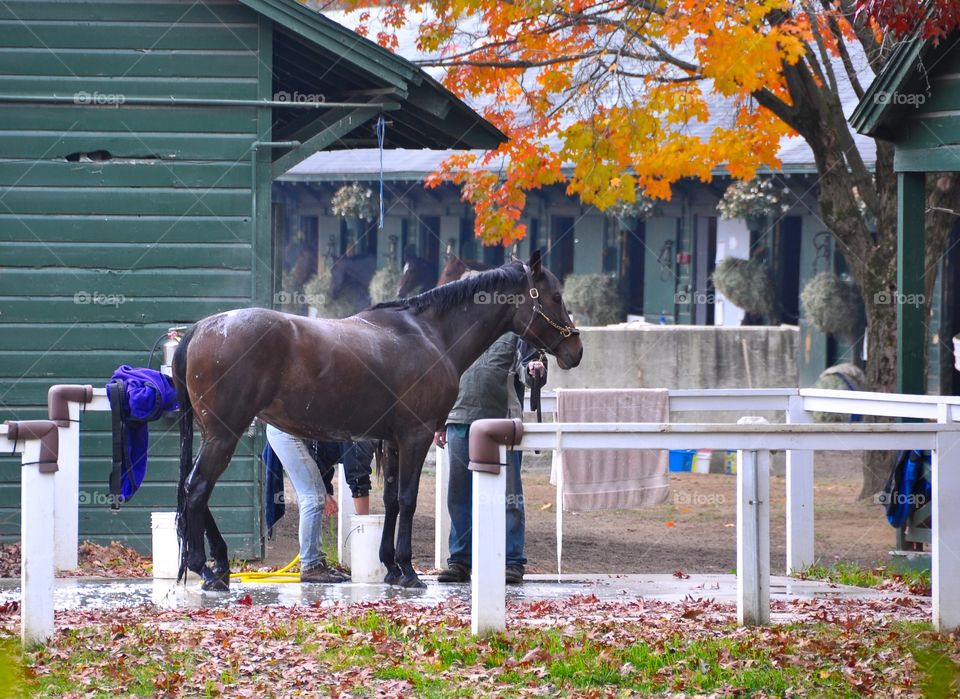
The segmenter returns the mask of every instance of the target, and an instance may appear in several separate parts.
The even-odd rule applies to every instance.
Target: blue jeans
[[[326,490],[320,471],[305,442],[267,424],[266,431],[267,439],[280,461],[295,490],[299,508],[299,531],[300,565],[302,571],[326,561],[322,549],[322,529]]]
[[[470,569],[472,562],[472,472],[468,470],[469,455],[469,425],[447,425],[447,448],[450,462],[449,485],[447,503],[451,521],[448,564],[459,563]],[[506,494],[506,565],[525,565],[527,561],[524,553],[525,541],[525,519],[524,500],[520,475],[521,451],[507,451]]]
[[[372,461],[374,454],[374,443],[369,441],[359,442],[340,442],[342,453],[341,462],[344,469],[344,476],[354,498],[368,496],[371,488],[371,479]]]

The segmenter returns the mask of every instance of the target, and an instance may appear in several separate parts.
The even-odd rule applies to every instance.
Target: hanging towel
[[[113,374],[107,388],[109,393],[123,387],[111,400],[111,409],[119,409],[123,429],[118,443],[120,447],[114,458],[120,457],[121,464],[115,463],[110,485],[111,493],[114,497],[114,509],[117,502],[124,502],[130,499],[142,484],[147,469],[149,438],[148,422],[159,419],[165,412],[178,409],[175,389],[170,378],[158,371],[121,365]]]
[[[597,450],[569,449],[563,451],[555,461],[555,467],[561,468],[562,508],[567,511],[581,512],[606,509],[622,509],[661,504],[669,498],[668,452],[664,450],[617,449]],[[572,389],[557,391],[557,422],[669,423],[669,395],[666,389]],[[557,484],[555,472],[551,477],[551,482]]]

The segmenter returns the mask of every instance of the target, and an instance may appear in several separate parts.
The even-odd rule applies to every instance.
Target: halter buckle
[[[530,298],[534,299],[538,299],[539,297],[539,292],[537,288],[533,286],[530,286],[529,290],[529,294]]]

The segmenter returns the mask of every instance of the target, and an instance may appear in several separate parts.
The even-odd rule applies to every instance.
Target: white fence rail
[[[770,389],[682,389],[669,391],[669,409],[671,413],[694,412],[738,412],[741,416],[754,415],[759,411],[781,413],[786,424],[804,424],[812,422],[811,412],[922,419],[943,423],[960,422],[960,397],[892,394],[806,389],[774,388]],[[813,493],[814,484],[813,451],[790,449],[786,455],[786,572],[792,574],[803,570],[815,563]],[[449,520],[446,505],[449,460],[443,450],[437,450],[435,568],[445,567],[449,554]],[[541,399],[544,419],[554,419],[556,410],[556,392],[544,392]],[[688,449],[692,443],[703,449],[710,448],[701,442],[688,441],[681,449]],[[557,502],[561,502],[562,493],[558,492]],[[562,517],[558,511],[558,530]],[[558,531],[558,546],[562,534]]]
[[[944,542],[960,540],[960,508],[946,508],[946,493],[960,494],[960,471],[942,466],[960,441],[954,422],[960,421],[960,398],[797,389],[670,390],[670,412],[736,411],[745,416],[761,411],[782,412],[786,424],[756,425],[703,424],[645,424],[557,423],[527,424],[521,450],[604,448],[684,449],[695,443],[701,449],[738,449],[738,513],[759,524],[754,530],[738,526],[738,554],[764,559],[759,540],[768,537],[763,510],[749,511],[742,509],[764,501],[765,453],[774,448],[787,450],[786,492],[787,496],[787,570],[794,573],[814,563],[813,495],[813,454],[814,450],[925,449],[933,450],[933,565],[934,623],[943,630],[960,626],[960,586],[949,587],[943,583],[960,578],[960,561]],[[46,521],[53,524],[54,566],[59,569],[75,569],[78,543],[78,489],[81,401],[69,401],[69,420],[59,426],[61,458],[55,486],[51,484],[51,507]],[[484,577],[483,583],[475,576],[474,615],[481,599],[485,601],[488,619],[474,619],[478,633],[502,626],[503,565],[496,581],[486,581],[494,569],[475,562],[473,570]],[[762,623],[769,602],[761,582],[769,578],[769,562],[760,562],[753,579],[738,565],[738,582],[747,590],[741,604],[744,623]],[[445,565],[450,520],[446,514],[447,458],[441,449],[437,459],[437,508],[436,565]],[[809,425],[812,411],[933,420],[938,424],[879,424]],[[491,498],[479,499],[473,515],[485,524],[500,521],[490,508]],[[105,389],[94,389],[85,410],[109,410]],[[504,537],[485,536],[473,546],[474,555],[488,556],[485,548],[499,541],[502,564]],[[52,572],[50,589],[24,584],[24,601],[29,594],[49,595],[52,633]],[[345,518],[351,510],[346,486],[340,478],[341,509]],[[24,534],[24,559],[43,547]],[[545,413],[555,412],[556,396],[545,392],[542,402]],[[502,511],[503,490],[494,483],[484,483],[483,488],[498,488]],[[31,495],[31,507],[23,507],[24,512],[38,513]],[[45,630],[32,634],[32,640],[41,640]],[[486,474],[474,474],[474,479],[491,478]],[[349,527],[341,526],[339,530],[344,537]]]
[[[820,450],[881,450],[926,449],[932,451],[933,623],[939,630],[951,630],[960,626],[960,587],[954,583],[960,576],[960,546],[950,545],[960,539],[960,508],[949,506],[949,498],[960,491],[960,469],[948,465],[947,460],[960,454],[960,424],[760,424],[537,423],[524,425],[524,434],[517,448],[524,450],[637,448],[650,449],[683,449],[693,442],[706,449],[738,449],[737,500],[738,619],[744,624],[763,624],[769,622],[769,451],[773,449],[811,451]],[[505,553],[505,536],[486,536],[479,540],[476,532],[503,517],[505,495],[503,477],[474,471],[474,541],[472,566],[474,591],[503,590]],[[488,597],[473,596],[472,621],[473,633],[484,634],[505,628],[503,606],[491,602]],[[501,463],[505,462],[505,449],[501,452]]]

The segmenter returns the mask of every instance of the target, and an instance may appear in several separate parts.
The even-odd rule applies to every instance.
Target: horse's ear
[[[542,261],[542,257],[540,249],[533,250],[533,252],[528,263],[533,275],[535,278],[539,277],[543,274]]]

